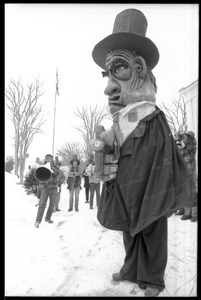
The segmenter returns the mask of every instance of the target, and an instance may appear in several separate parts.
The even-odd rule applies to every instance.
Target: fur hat
[[[45,156],[45,160],[48,156],[49,157],[53,158],[53,155],[49,154],[46,154]]]
[[[73,165],[73,162],[76,161],[77,161],[77,164],[80,165],[80,160],[76,159],[72,159],[70,162],[71,165]]]

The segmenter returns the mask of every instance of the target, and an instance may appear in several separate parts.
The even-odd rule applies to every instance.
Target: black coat
[[[99,204],[97,217],[100,223],[106,228],[115,230],[128,231],[133,236],[161,217],[169,215],[178,209],[182,207],[192,206],[192,202],[196,200],[196,189],[194,180],[175,142],[164,114],[158,107],[152,114],[141,120],[136,128],[127,138],[120,149],[120,154],[117,177],[114,180],[104,183]]]
[[[84,181],[84,188],[89,188],[90,187],[89,182],[89,176],[85,175],[85,172],[86,168],[83,172],[82,177],[83,175]]]

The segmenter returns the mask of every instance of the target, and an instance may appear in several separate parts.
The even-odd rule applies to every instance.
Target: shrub
[[[36,195],[37,193],[38,188],[38,184],[39,184],[35,177],[34,173],[35,173],[36,168],[31,168],[29,172],[25,175],[25,179],[23,185],[28,194],[31,194],[32,193]]]
[[[15,162],[14,164],[14,160],[12,156],[8,157],[7,158],[5,164],[5,171],[9,173],[11,173],[11,172],[14,168]]]

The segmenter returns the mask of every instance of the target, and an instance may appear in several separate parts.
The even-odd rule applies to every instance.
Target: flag
[[[59,95],[59,86],[58,88],[59,83],[58,70],[58,69],[57,67],[56,74],[56,94]]]

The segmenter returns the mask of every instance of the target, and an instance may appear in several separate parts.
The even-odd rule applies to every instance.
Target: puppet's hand
[[[118,159],[115,158],[114,154],[105,154],[104,163],[104,167],[102,179],[104,181],[109,181],[115,179],[118,169]]]
[[[116,174],[118,170],[118,164],[117,166],[118,161],[115,156],[114,151],[114,132],[115,131],[111,130],[110,131],[104,132],[101,133],[99,139],[94,140],[93,145],[93,149],[95,152],[95,175],[102,180],[105,181],[113,180],[116,176]]]

